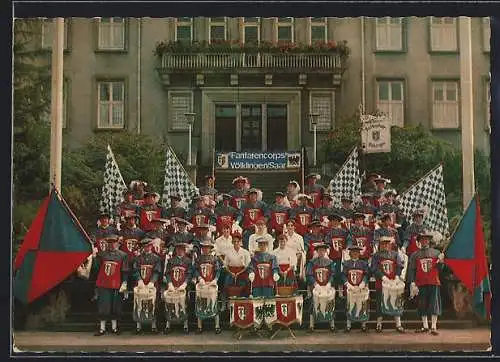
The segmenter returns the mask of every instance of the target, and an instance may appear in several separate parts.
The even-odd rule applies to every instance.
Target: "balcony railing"
[[[264,53],[219,53],[215,54],[209,53],[185,54],[164,54],[161,58],[161,67],[163,71],[175,70],[176,71],[202,71],[206,70],[217,71],[221,71],[234,69],[254,71],[261,70],[281,70],[286,72],[303,71],[310,71],[330,73],[339,73],[343,68],[343,64],[341,56],[335,53],[294,53],[290,54],[282,53]]]

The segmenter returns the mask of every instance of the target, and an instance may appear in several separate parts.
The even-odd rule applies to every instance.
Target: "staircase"
[[[64,322],[57,325],[43,327],[43,330],[62,332],[93,332],[97,329],[96,303],[91,301],[94,291],[94,282],[74,278],[71,282],[65,282],[64,287],[71,301],[71,308]],[[438,322],[438,328],[449,329],[465,329],[477,326],[476,320],[470,319],[457,319],[446,293],[443,292],[443,313]],[[401,319],[403,326],[411,331],[421,327],[421,321],[417,314],[415,302],[410,301],[406,303],[405,311]],[[135,323],[132,318],[133,298],[131,294],[123,305],[123,315],[119,325],[123,331],[135,331]],[[345,300],[337,297],[336,314],[335,320],[337,328],[341,329],[345,328]],[[375,311],[375,298],[374,291],[372,291],[370,305],[370,319],[367,323],[369,329],[375,329],[376,320]],[[159,329],[164,328],[164,304],[160,301],[157,308],[158,324]],[[302,326],[297,328],[307,329],[309,324],[309,313],[307,308],[309,303],[306,299]],[[229,316],[227,310],[222,313],[221,320],[222,328],[227,329],[229,325]],[[390,317],[385,317],[383,323],[385,329],[394,330],[394,320]],[[189,325],[191,331],[196,330],[196,320],[191,306]],[[209,330],[213,330],[213,320],[204,321],[204,327]],[[323,324],[318,324],[317,328],[329,328]],[[370,290],[375,288],[374,282],[370,282]],[[357,328],[355,323],[352,328]],[[194,293],[190,295],[194,298]]]

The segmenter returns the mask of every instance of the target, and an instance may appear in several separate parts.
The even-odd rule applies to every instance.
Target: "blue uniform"
[[[276,256],[267,252],[256,251],[255,255],[252,258],[249,267],[249,273],[253,272],[255,275],[255,279],[252,284],[252,295],[255,297],[270,297],[274,296],[275,290],[274,288],[276,283],[273,278],[274,274],[279,274],[279,267],[277,261]]]

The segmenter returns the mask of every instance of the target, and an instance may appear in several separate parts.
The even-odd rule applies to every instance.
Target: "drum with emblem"
[[[256,329],[261,327],[266,316],[273,313],[265,307],[266,302],[266,298],[253,298],[231,297],[229,299],[229,304],[230,326],[235,327],[239,329],[256,328]]]
[[[274,299],[276,317],[274,323],[285,327],[289,327],[294,324],[302,325],[303,309],[303,295],[297,295],[295,296],[276,296]],[[271,324],[269,323],[266,321],[267,324]]]
[[[349,284],[346,291],[346,313],[349,320],[356,322],[363,322],[369,320],[369,289],[367,285],[364,285],[361,289],[360,285],[365,275],[364,269],[351,269],[346,272],[347,280]]]
[[[157,293],[157,289],[153,286],[148,287],[146,284],[142,288],[137,286],[134,289],[133,320],[142,324],[145,323],[152,323],[155,319],[155,314]],[[143,272],[141,265],[141,275],[146,273]],[[152,271],[152,265],[151,268]]]

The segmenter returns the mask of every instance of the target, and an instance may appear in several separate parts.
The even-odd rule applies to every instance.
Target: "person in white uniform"
[[[263,238],[268,241],[267,250],[274,250],[274,238],[267,231],[266,220],[263,218],[261,218],[256,221],[256,230],[254,234],[250,235],[249,239],[248,250],[251,256],[255,255],[255,251],[259,249],[257,241],[258,239]]]

